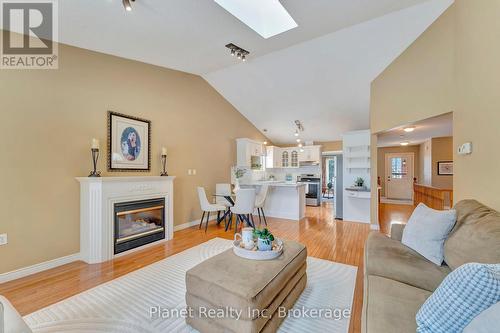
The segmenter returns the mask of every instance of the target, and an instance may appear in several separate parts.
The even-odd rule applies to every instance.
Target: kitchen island
[[[269,190],[265,201],[264,210],[266,217],[270,217],[286,219],[298,221],[305,217],[306,202],[305,191],[306,185],[301,183],[278,181],[264,181],[260,182],[255,182],[244,184],[240,184],[241,188],[255,188],[258,194],[261,186],[265,184],[269,186]],[[258,215],[256,210],[254,215]]]

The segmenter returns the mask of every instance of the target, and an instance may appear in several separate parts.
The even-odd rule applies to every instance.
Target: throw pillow
[[[421,307],[416,317],[418,333],[462,332],[463,330],[475,317],[486,309],[500,301],[500,264],[492,265],[470,263],[461,266],[447,276],[440,285]]]
[[[457,215],[455,210],[440,211],[432,209],[421,203],[416,207],[403,231],[402,244],[414,250],[435,264],[440,266],[444,259],[444,243],[456,222]]]
[[[466,326],[463,333],[497,333],[500,329],[499,325],[500,319],[500,302],[499,302],[480,313],[477,317],[473,319],[471,323]]]

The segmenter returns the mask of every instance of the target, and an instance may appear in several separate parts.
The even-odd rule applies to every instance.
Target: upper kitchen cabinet
[[[254,170],[264,170],[265,149],[264,145],[260,142],[245,138],[236,139],[237,143],[237,166],[240,167],[250,168]]]
[[[304,164],[319,164],[321,159],[321,146],[304,146],[299,154],[298,159],[299,159],[299,163]]]
[[[281,155],[282,149],[274,146],[267,146],[266,149],[266,162],[265,167],[268,168],[281,168],[282,164],[281,165],[281,160],[282,156]]]
[[[288,150],[284,149],[281,152],[281,166],[282,168],[286,168],[290,167],[290,153]]]
[[[298,168],[299,166],[299,151],[296,149],[290,151],[290,166],[293,168]]]

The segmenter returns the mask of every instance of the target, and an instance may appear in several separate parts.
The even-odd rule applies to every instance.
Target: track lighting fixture
[[[294,122],[296,127],[294,134],[295,138],[296,137],[299,137],[300,133],[300,132],[304,131],[304,128],[299,120],[295,120]],[[301,140],[302,139],[298,138],[296,140],[296,142],[300,144]],[[298,146],[301,147],[301,145]]]
[[[250,52],[245,50],[238,46],[232,43],[228,44],[225,46],[230,49],[230,52],[231,56],[235,56],[236,55],[238,59],[243,60],[241,61],[246,61],[246,56],[250,54]]]
[[[304,128],[300,121],[301,120],[295,120],[295,124],[297,128],[297,131],[304,131]]]
[[[132,11],[132,9],[131,2],[135,2],[135,0],[122,0],[123,5],[126,11]]]

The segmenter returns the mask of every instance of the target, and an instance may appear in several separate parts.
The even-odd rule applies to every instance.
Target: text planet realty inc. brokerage
[[[336,320],[349,319],[351,315],[351,309],[327,308],[316,308],[296,307],[292,309],[288,309],[284,307],[280,307],[274,312],[270,314],[268,309],[261,310],[252,308],[242,309],[236,309],[231,307],[215,308],[200,307],[196,309],[190,308],[166,308],[159,306],[155,306],[149,308],[149,315],[152,320],[176,318],[195,318],[193,317],[212,319],[233,319],[238,320],[243,317],[245,311],[245,318],[270,318],[275,315],[281,318],[298,318],[327,319]]]

